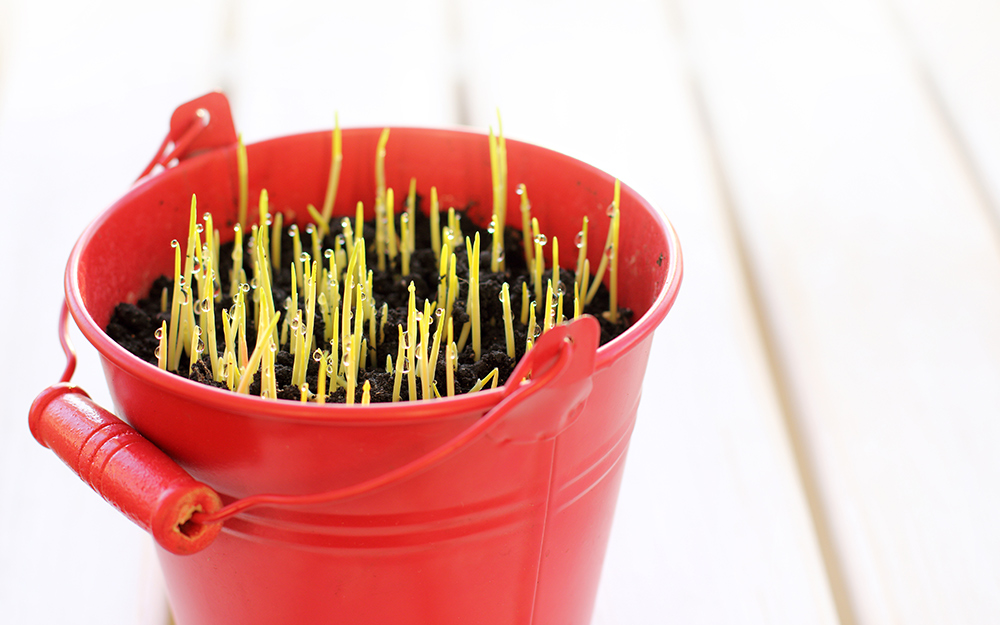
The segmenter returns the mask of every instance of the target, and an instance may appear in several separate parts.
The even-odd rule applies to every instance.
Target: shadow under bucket
[[[171,241],[186,232],[192,193],[197,194],[199,211],[210,211],[224,239],[237,217],[237,150],[226,131],[216,145],[140,182],[87,229],[72,252],[65,277],[68,309],[86,337],[100,352],[116,410],[128,427],[65,384],[47,390],[32,407],[32,431],[116,506],[155,535],[177,625],[307,623],[404,624],[586,624],[590,619],[653,333],[674,301],[682,273],[677,236],[663,217],[631,189],[622,186],[619,267],[619,302],[635,312],[631,329],[597,349],[597,322],[587,317],[543,335],[518,371],[531,370],[531,381],[482,392],[438,400],[352,406],[265,400],[204,386],[163,371],[126,352],[102,331],[117,303],[144,297],[156,277],[173,272]],[[420,195],[437,186],[443,206],[469,207],[468,216],[481,225],[488,222],[492,193],[487,136],[467,131],[392,128],[386,159],[387,186],[403,190],[415,176]],[[526,183],[542,231],[570,242],[588,215],[591,241],[605,240],[614,178],[572,158],[529,144],[507,140],[511,206],[517,206],[513,186]],[[301,223],[309,220],[305,205],[323,203],[330,163],[329,131],[275,139],[248,146],[250,198],[267,188],[273,210]],[[343,130],[343,166],[335,215],[351,215],[359,199],[373,217],[375,148],[381,129]],[[196,523],[218,507],[215,492],[226,503],[274,492],[219,523]],[[203,483],[171,500],[173,519],[156,529],[175,469],[179,479]],[[146,440],[165,454],[163,470],[147,466]],[[562,266],[575,263],[576,248],[568,245]],[[603,250],[593,244],[590,261],[595,267]],[[89,423],[85,437],[71,420]]]

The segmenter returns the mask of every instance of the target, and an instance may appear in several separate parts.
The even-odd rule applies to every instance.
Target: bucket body
[[[586,624],[590,618],[653,332],[673,302],[680,280],[680,250],[671,227],[643,198],[622,186],[618,299],[635,313],[632,328],[597,351],[593,389],[571,425],[554,436],[510,437],[495,429],[415,475],[344,501],[297,507],[255,507],[227,520],[217,540],[202,552],[182,556],[159,550],[170,601],[178,625],[216,624],[345,623],[372,625],[436,624]],[[197,194],[199,210],[211,212],[225,242],[237,214],[237,171],[235,147],[198,155],[137,185],[90,226],[74,249],[67,271],[67,302],[77,324],[100,353],[118,415],[198,480],[209,485],[227,501],[261,493],[310,494],[345,487],[384,474],[432,450],[469,427],[498,403],[501,389],[441,400],[358,406],[302,404],[235,395],[170,375],[124,351],[102,332],[116,303],[145,297],[155,277],[172,272],[171,240],[186,234],[191,193]],[[423,197],[436,185],[443,206],[465,208],[476,223],[488,224],[492,196],[487,136],[470,132],[403,128],[391,130],[386,159],[387,185],[405,190],[412,175]],[[588,214],[591,242],[605,240],[614,178],[578,161],[535,146],[507,140],[510,187],[525,183],[543,233],[571,242]],[[305,205],[322,203],[330,164],[330,134],[325,132],[286,137],[248,146],[251,200],[267,188],[272,211],[284,211],[286,221],[308,222]],[[359,199],[373,217],[375,149],[380,129],[356,129],[343,132],[344,162],[334,214],[351,215]],[[508,416],[529,423],[543,413],[571,410],[556,400],[542,410]],[[566,245],[560,265],[574,266],[577,249]],[[592,243],[591,263],[595,268],[603,250]],[[507,206],[518,206],[513,191]]]

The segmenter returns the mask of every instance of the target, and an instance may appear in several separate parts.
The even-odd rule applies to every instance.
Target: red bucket
[[[217,224],[232,224],[237,218],[237,162],[227,105],[218,99],[178,108],[163,161],[179,158],[178,164],[143,180],[88,227],[71,253],[66,275],[67,307],[85,336],[99,350],[116,409],[126,425],[65,383],[46,390],[31,408],[32,432],[119,509],[156,536],[173,614],[179,625],[227,623],[476,624],[588,623],[591,613],[653,333],[673,303],[681,278],[681,255],[676,235],[663,217],[631,189],[622,186],[619,264],[619,302],[636,313],[631,329],[597,349],[597,322],[587,317],[544,334],[510,379],[531,370],[531,381],[449,399],[368,405],[303,404],[238,395],[188,381],[145,363],[120,347],[103,330],[117,302],[138,300],[158,276],[173,271],[171,240],[186,233],[192,192]],[[467,131],[393,128],[386,158],[387,185],[401,190],[416,176],[419,194],[437,186],[443,206],[471,206],[470,218],[486,224],[492,194],[487,136]],[[587,214],[593,241],[605,238],[614,178],[572,158],[526,143],[507,141],[510,186],[526,183],[542,231],[571,241]],[[247,147],[251,198],[267,188],[272,206],[289,220],[308,221],[305,205],[323,202],[330,162],[329,131],[278,138]],[[343,130],[343,167],[335,214],[352,216],[355,201],[374,205],[374,153],[381,128]],[[577,251],[571,247],[560,264],[570,267]],[[212,120],[191,115],[204,106]],[[594,267],[602,250],[592,245]]]

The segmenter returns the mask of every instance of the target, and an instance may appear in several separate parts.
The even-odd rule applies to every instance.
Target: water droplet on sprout
[[[304,263],[308,263],[311,259],[311,258],[310,254],[306,252],[302,252],[299,257],[299,261]]]
[[[158,359],[160,358],[161,352],[160,346],[157,346],[154,350],[154,356]]]
[[[561,281],[557,284],[556,291],[556,296],[561,296],[565,295],[566,290],[562,282]]]
[[[410,366],[409,359],[404,359],[402,364],[401,373],[408,373],[410,370]]]
[[[200,234],[204,233],[204,225],[200,223],[197,223],[195,227],[195,231]]]
[[[171,240],[170,244],[172,248],[178,248],[180,244],[179,243],[177,239],[172,239],[174,240]]]
[[[163,337],[163,331],[162,326],[156,329],[154,333],[154,337],[158,340],[161,340]]]
[[[545,246],[547,243],[547,236],[540,233],[534,237],[534,242],[541,246]]]
[[[496,259],[498,263],[504,261],[505,259],[505,253],[503,249],[501,249],[503,248],[499,249],[496,255]]]
[[[324,258],[328,260],[334,256],[334,252],[333,249],[327,248],[324,252]]]
[[[434,315],[439,318],[445,313],[444,309],[439,307],[440,308],[436,308]]]
[[[608,206],[606,210],[606,215],[609,217],[614,217],[615,212],[616,208],[614,202],[613,202],[608,205]]]
[[[311,235],[312,234],[316,231],[315,226],[311,223],[306,225],[305,231],[306,233]]]
[[[584,241],[584,233],[582,230],[577,232],[574,241],[575,245],[578,249],[583,247]]]
[[[315,362],[321,362],[323,359],[323,354],[322,350],[318,349],[316,349],[313,353],[312,357]]]

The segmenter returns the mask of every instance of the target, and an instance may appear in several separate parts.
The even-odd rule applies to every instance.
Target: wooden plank
[[[438,126],[454,123],[456,112],[443,0],[426,0],[418,2],[301,3],[278,4],[259,0],[243,4],[232,25],[229,65],[231,69],[227,90],[231,93],[236,118],[255,133],[249,140],[332,127],[335,109],[343,126],[410,125]]]
[[[687,86],[683,61],[670,30],[672,20],[658,3],[641,0],[579,10],[573,2],[462,3],[457,20],[469,120],[480,127],[494,122],[494,106],[501,108],[506,134],[558,149],[615,173],[667,213],[679,231],[685,255],[686,275],[676,307],[657,332],[594,616],[595,625],[677,622],[834,623],[836,616],[782,420],[709,157]]]
[[[883,4],[857,0],[835,3],[773,0],[750,7],[726,0],[680,2],[689,45],[735,203],[774,350],[780,364],[801,445],[815,482],[847,592],[841,609],[847,623],[991,623],[1000,618],[997,527],[1000,509],[990,495],[1000,474],[997,456],[1000,364],[1000,255],[986,213],[947,127],[943,125]]]
[[[221,2],[176,2],[167,11],[152,5],[104,1],[82,4],[16,1],[4,5],[4,54],[0,88],[0,195],[4,202],[5,225],[0,246],[4,266],[3,291],[27,297],[23,304],[8,297],[0,315],[7,330],[2,368],[8,410],[0,423],[0,600],[4,623],[138,623],[149,625],[164,623],[163,593],[149,539],[78,480],[52,453],[37,445],[27,430],[27,409],[35,395],[58,378],[64,364],[56,333],[65,261],[73,243],[88,222],[126,190],[164,138],[173,106],[211,89],[219,77],[210,69],[217,39]],[[106,407],[111,404],[94,350],[85,348],[78,333],[74,335],[82,357],[75,381]]]
[[[925,87],[945,125],[950,128],[958,152],[967,162],[966,166],[973,184],[982,197],[981,202],[989,209],[996,233],[1000,237],[1000,124],[996,112],[1000,106],[1000,77],[990,70],[990,60],[1000,55],[1000,7],[994,3],[965,0],[946,2],[930,0],[892,0],[889,4],[897,18],[897,23]]]

